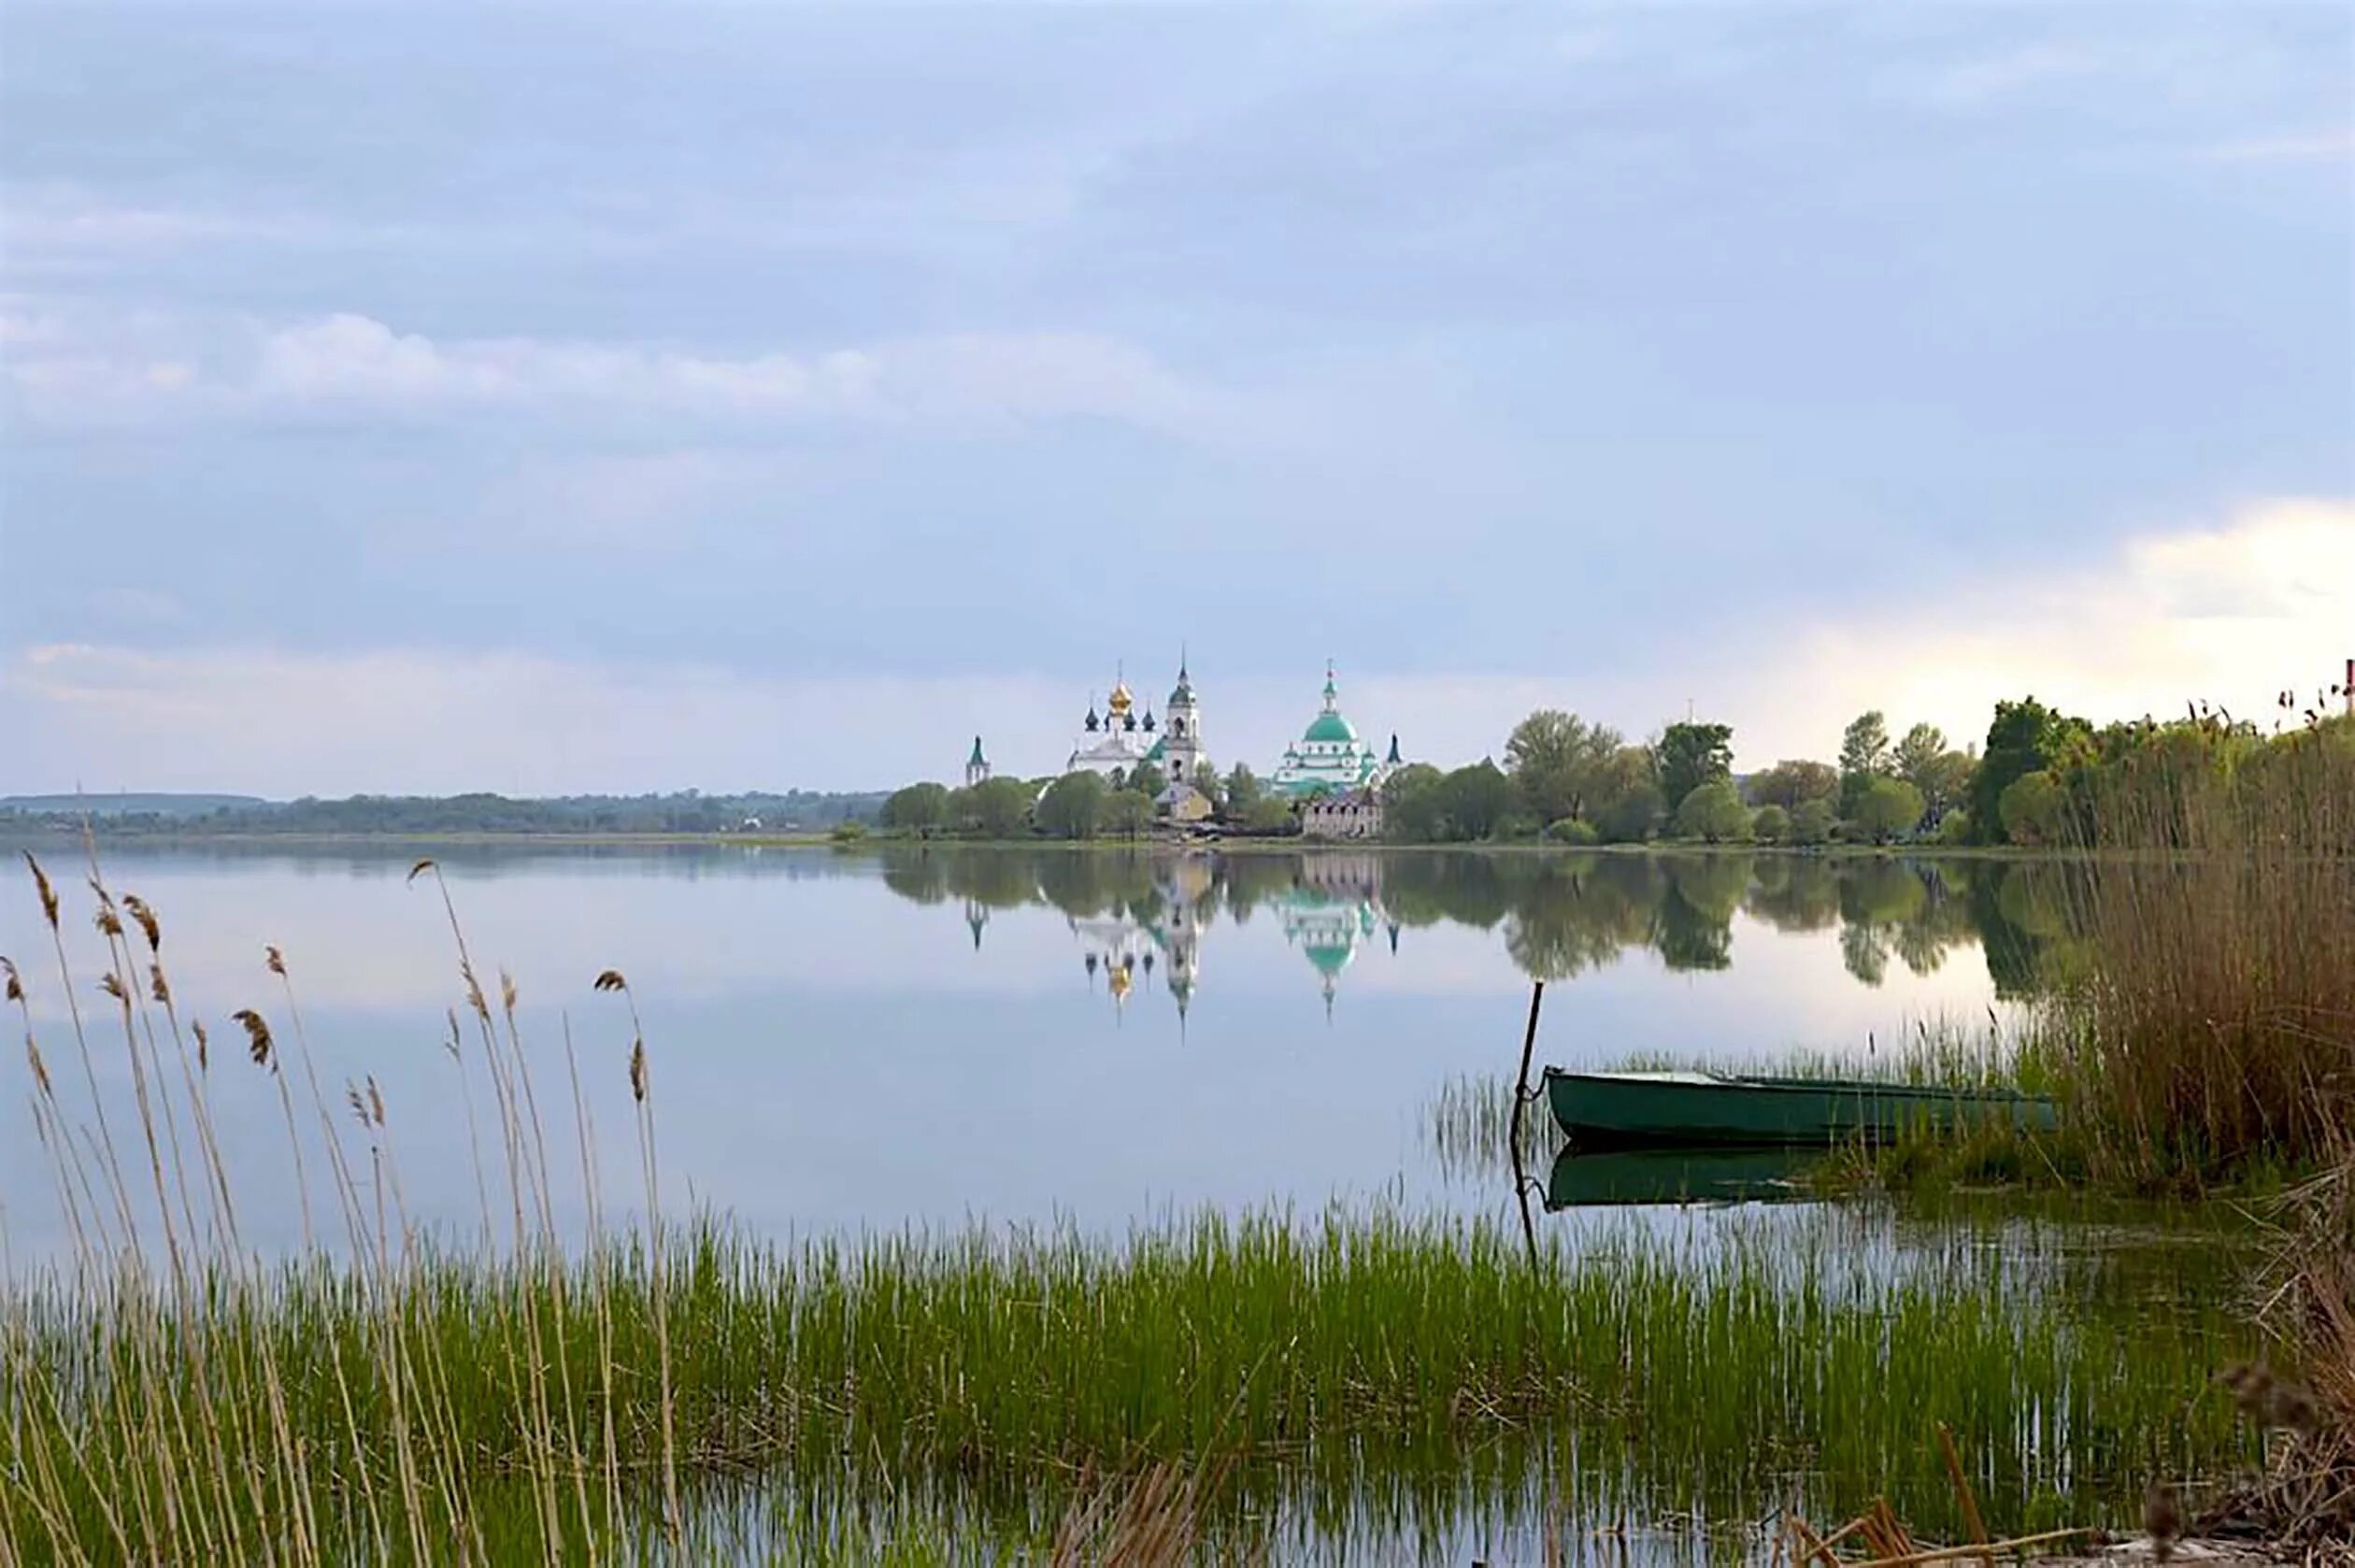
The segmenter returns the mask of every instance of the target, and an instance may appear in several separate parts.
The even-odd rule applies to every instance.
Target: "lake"
[[[208,1028],[202,1086],[245,1247],[266,1254],[344,1247],[318,1107],[396,1228],[502,1246],[508,1200],[489,1061],[521,1058],[556,1222],[585,1226],[579,1147],[617,1231],[643,1213],[630,1062],[642,1025],[665,1214],[714,1216],[729,1234],[782,1250],[776,1300],[843,1286],[842,1313],[886,1312],[886,1335],[764,1334],[757,1354],[817,1359],[749,1376],[726,1360],[700,1375],[723,1404],[772,1387],[961,1389],[995,1412],[991,1450],[1015,1462],[977,1475],[874,1448],[878,1429],[922,1455],[941,1412],[876,1407],[749,1486],[698,1490],[715,1557],[872,1556],[910,1530],[1011,1541],[1071,1505],[1063,1469],[1020,1460],[1096,1420],[1108,1451],[1142,1400],[1167,1401],[1147,1435],[1192,1454],[1234,1441],[1225,1389],[1268,1379],[1336,1438],[1299,1447],[1272,1406],[1220,1526],[1333,1561],[1533,1558],[1563,1514],[1582,1532],[1632,1526],[1644,1560],[1759,1542],[1780,1505],[1825,1517],[1886,1490],[1927,1525],[1956,1528],[1933,1422],[1953,1421],[1998,1518],[2031,1526],[2119,1516],[2158,1461],[2202,1468],[2234,1451],[2227,1412],[2185,1406],[2242,1337],[2223,1305],[2240,1253],[2212,1221],[2178,1215],[1792,1202],[1532,1206],[1527,1233],[1509,1162],[1449,1146],[1437,1111],[1515,1068],[1534,976],[1548,980],[1538,1059],[1593,1067],[1641,1058],[1763,1061],[1795,1050],[1868,1061],[1924,1029],[2003,1033],[2068,951],[2057,868],[2017,860],[1692,853],[1023,849],[893,843],[853,850],[740,847],[439,847],[422,877],[412,848],[217,845],[108,848],[105,882],[152,905],[178,1018]],[[146,1180],[121,1005],[99,989],[107,948],[71,851],[45,850],[64,903],[68,991],[29,881],[0,905],[0,948],[23,969],[31,1022],[68,1119],[81,1125],[93,1078],[137,1190]],[[10,1274],[36,1282],[76,1247],[29,1094],[0,1095],[0,1195]],[[992,1314],[1093,1277],[1058,1323],[1132,1303],[1127,1336],[1086,1340],[1103,1362],[1040,1416],[1033,1369],[1083,1349],[1061,1331],[1024,1352]],[[1392,1335],[1418,1357],[1493,1356],[1399,1385],[1400,1410],[1352,1393]],[[170,1016],[150,1005],[131,1018],[154,1073],[179,1074]],[[1250,1269],[1280,1251],[1264,1228],[1326,1237],[1323,1270]],[[1456,1385],[1538,1403],[1463,1426]],[[1545,1342],[1477,1353],[1468,1342],[1506,1323],[1549,1325]],[[496,1058],[468,1008],[461,943],[490,1001]],[[267,1020],[276,1072],[250,1062],[240,1008]],[[971,1287],[1027,1257],[1048,1259],[1017,1286]]]
[[[627,1009],[590,985],[607,967],[625,973],[642,1017],[661,1106],[664,1168],[676,1193],[764,1233],[1057,1219],[1108,1231],[1160,1213],[1385,1196],[1416,1205],[1490,1207],[1510,1193],[1438,1160],[1429,1133],[1433,1101],[1452,1077],[1514,1070],[1533,974],[1549,977],[1539,1059],[1594,1066],[1645,1055],[1752,1057],[1800,1048],[1863,1056],[1929,1021],[1984,1027],[2021,983],[2026,928],[2005,887],[2030,870],[2007,862],[1699,854],[1199,853],[899,846],[875,851],[703,846],[434,850],[483,979],[513,976],[526,1050],[560,1086],[567,1028],[593,1114],[626,1127]],[[375,1076],[415,1219],[471,1225],[479,1216],[444,1018],[464,1000],[452,935],[432,880],[406,881],[418,852],[395,846],[288,849],[242,846],[108,849],[106,879],[160,911],[171,981],[183,1012],[209,1020],[216,1048],[237,1033],[227,1015],[251,1006],[290,1036],[288,997],[263,963],[266,944],[283,949],[300,1020],[330,1097]],[[0,1170],[20,1256],[55,1235],[26,1195],[49,1180],[20,1095],[0,1109]],[[0,905],[0,950],[17,957],[52,1055],[66,1015],[30,886]],[[52,853],[86,1006],[101,956],[69,851]],[[248,1229],[285,1244],[299,1239],[289,1172],[256,1181]],[[283,1136],[275,1095],[221,1089],[222,1138]],[[100,1076],[122,1067],[119,1043],[95,1053]],[[614,1153],[608,1170],[626,1191],[634,1168]]]

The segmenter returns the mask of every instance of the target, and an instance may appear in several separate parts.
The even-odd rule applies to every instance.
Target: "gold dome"
[[[1108,705],[1114,715],[1124,716],[1132,709],[1134,701],[1132,693],[1123,682],[1116,682],[1108,699]]]

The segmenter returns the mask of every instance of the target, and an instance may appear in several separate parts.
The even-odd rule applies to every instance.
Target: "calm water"
[[[879,853],[717,848],[439,850],[465,937],[487,982],[503,969],[518,982],[523,1035],[552,1119],[570,1119],[563,1048],[569,1029],[613,1193],[633,1191],[626,1007],[590,990],[600,969],[625,971],[646,1022],[668,1192],[767,1233],[1061,1219],[1109,1232],[1168,1211],[1386,1197],[1411,1205],[1494,1209],[1510,1185],[1437,1160],[1428,1132],[1430,1103],[1453,1076],[1512,1071],[1533,973],[1549,978],[1540,1060],[1602,1065],[1638,1053],[1753,1055],[1796,1047],[1859,1053],[1942,1016],[1981,1027],[2033,974],[2037,926],[2031,867],[1989,862],[1802,860],[1784,857],[1325,853],[1232,856],[906,848]],[[300,1229],[277,1091],[244,1061],[232,1010],[257,1007],[286,1043],[294,1019],[263,948],[280,945],[329,1099],[374,1075],[413,1217],[464,1231],[479,1222],[464,1093],[442,1038],[463,991],[452,937],[430,878],[407,885],[410,850],[124,848],[107,852],[107,880],[158,907],[176,995],[214,1034],[213,1093],[253,1239],[293,1242]],[[69,1092],[84,1088],[49,942],[29,884],[0,902],[0,948],[22,965],[52,1070]],[[0,1096],[0,1196],[19,1257],[56,1245],[51,1180],[21,1093]],[[62,849],[51,858],[66,900],[68,946],[103,1086],[128,1073],[105,997],[90,897]]]
[[[568,1222],[578,1222],[570,1065],[577,1062],[608,1213],[626,1219],[638,1202],[626,1002],[591,987],[607,967],[628,975],[650,1051],[666,1208],[709,1207],[768,1237],[1022,1222],[1069,1223],[1106,1238],[1191,1211],[1379,1204],[1520,1220],[1510,1172],[1492,1158],[1441,1158],[1432,1107],[1451,1080],[1513,1071],[1534,975],[1549,980],[1539,1059],[1602,1066],[1639,1054],[1736,1060],[1799,1048],[1863,1057],[1925,1023],[2000,1024],[2053,962],[2062,937],[2051,869],[2020,862],[1806,860],[1769,856],[1364,853],[1201,855],[898,848],[874,852],[706,848],[435,850],[469,950],[492,997],[508,973]],[[387,1106],[386,1142],[408,1217],[463,1238],[484,1225],[474,1130],[493,1125],[479,1044],[444,1045],[466,993],[438,888],[400,847],[292,850],[226,848],[108,850],[107,883],[157,907],[173,991],[213,1035],[207,1084],[248,1243],[293,1250],[304,1233],[278,1083],[247,1061],[235,1009],[265,1014],[289,1065],[318,1215],[333,1213],[296,1043],[307,1037],[330,1104],[373,1078]],[[1877,1205],[1537,1209],[1545,1244],[1579,1246],[1637,1230],[1702,1259],[1771,1226],[1770,1247],[1859,1294],[1995,1282],[2039,1326],[2063,1315],[2102,1337],[2219,1344],[2216,1233],[2126,1217],[1905,1213]],[[1323,1491],[1279,1468],[1255,1479],[1286,1561],[1537,1561],[1557,1504],[1572,1512],[1568,1560],[1679,1561],[1757,1544],[1766,1496],[1697,1536],[1698,1518],[1645,1517],[1634,1461],[1618,1451],[1498,1434]],[[97,986],[105,952],[73,855],[46,850],[64,898],[72,983],[118,1142],[137,1158],[120,1015]],[[0,949],[23,966],[35,1028],[69,1115],[85,1118],[89,1085],[34,890],[21,877],[0,905]],[[71,1251],[26,1093],[0,1093],[0,1209],[13,1271]],[[2122,1507],[2140,1492],[2142,1459],[2051,1423],[2018,1433],[2016,1493]],[[875,1500],[849,1483],[712,1496],[700,1504],[764,1561],[797,1515],[856,1532]],[[1869,1497],[1920,1455],[1913,1431],[1865,1472],[1819,1475],[1791,1457],[1791,1495]],[[974,1501],[952,1486],[907,1504],[921,1519],[959,1521]],[[1593,1532],[1634,1496],[1634,1538]],[[293,994],[264,967],[265,944],[284,949]],[[2196,1394],[2205,1362],[2165,1387],[2167,1400]],[[1940,1507],[1942,1471],[1910,1501]],[[492,1208],[507,1201],[488,1142]]]

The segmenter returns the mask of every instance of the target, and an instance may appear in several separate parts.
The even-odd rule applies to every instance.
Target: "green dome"
[[[1355,730],[1342,715],[1334,711],[1326,711],[1319,715],[1308,727],[1303,737],[1306,742],[1353,743],[1358,739]]]

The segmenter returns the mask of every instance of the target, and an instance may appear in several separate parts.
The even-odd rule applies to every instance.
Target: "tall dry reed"
[[[2295,1168],[2318,1164],[2355,1123],[2355,720],[2335,720],[2262,744],[2219,721],[2177,725],[2098,773],[2080,824],[2080,848],[2095,851],[2074,869],[2072,923],[2086,934],[2085,964],[2044,1005],[2040,1045],[2103,1173],[2147,1184],[2194,1185],[2267,1164]]]

